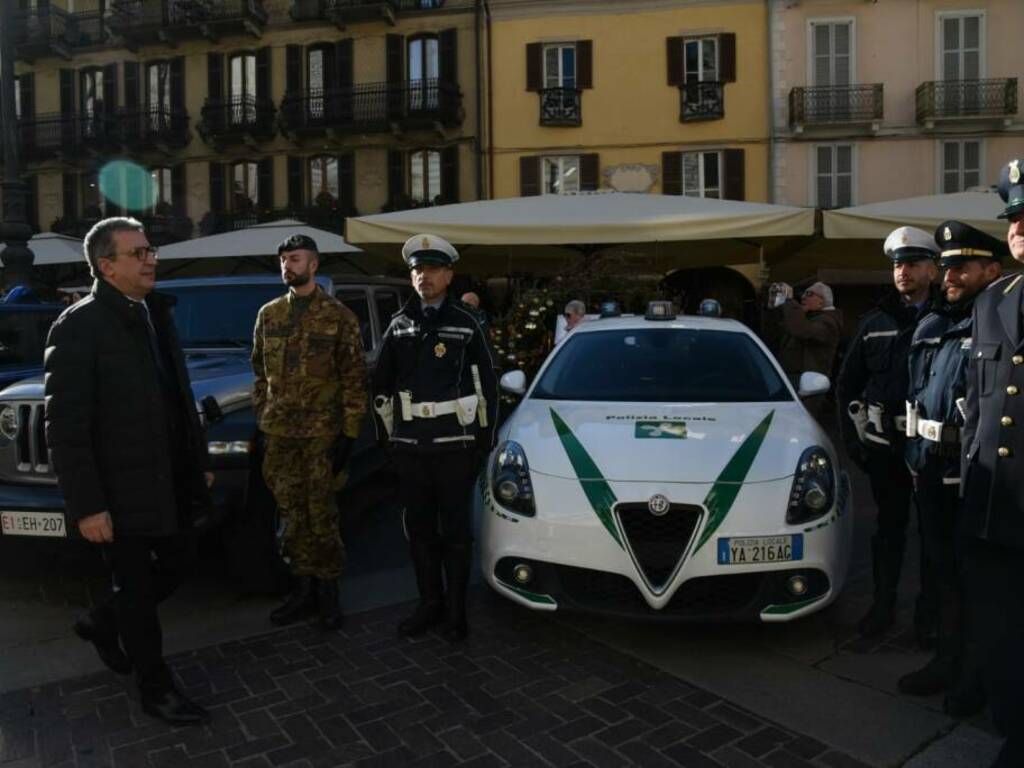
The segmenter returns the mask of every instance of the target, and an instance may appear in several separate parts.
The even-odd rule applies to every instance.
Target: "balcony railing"
[[[190,141],[189,118],[185,110],[171,110],[161,107],[149,107],[139,110],[121,112],[120,127],[124,143],[135,148],[142,148],[150,146],[162,146],[172,148],[184,147]]]
[[[266,140],[272,137],[275,131],[274,124],[274,105],[268,100],[262,100],[249,96],[219,100],[207,99],[202,109],[201,121],[197,128],[204,140],[217,142],[244,141],[248,139]]]
[[[355,210],[334,209],[320,206],[305,206],[296,208],[238,211],[206,214],[199,226],[201,236],[241,230],[262,223],[284,219],[293,219],[321,229],[343,234],[346,217],[358,215]]]
[[[142,213],[132,212],[132,216],[137,219],[144,225],[149,243],[158,246],[165,245],[189,239],[192,235],[193,223],[188,217],[162,213]],[[84,214],[73,217],[60,217],[51,224],[51,230],[58,233],[82,239],[89,231],[105,215],[92,205]],[[108,211],[106,215],[113,215],[114,211]]]
[[[841,86],[799,87],[791,89],[789,97],[790,126],[797,127],[808,125],[832,125],[866,123],[878,123],[883,119],[884,109],[883,83]]]
[[[540,126],[578,126],[582,124],[581,107],[581,90],[573,88],[546,88],[539,91],[540,97]]]
[[[218,33],[245,32],[257,35],[267,23],[267,15],[262,0],[114,0],[111,5],[110,28],[127,40],[138,43],[160,40],[166,41],[189,36],[215,37]]]
[[[684,83],[680,85],[680,121],[685,122],[719,119],[724,117],[724,94],[723,83],[716,81],[704,81]]]
[[[49,55],[56,55],[69,58],[68,50],[71,46],[68,31],[68,13],[59,7],[47,6],[41,8],[33,8],[17,11],[14,17],[14,40],[18,57],[30,61],[37,57]]]
[[[291,0],[289,12],[292,19],[296,21],[312,21],[317,20],[330,21],[343,25],[350,22],[382,19],[394,24],[396,14],[403,11],[426,10],[443,7],[444,0]]]
[[[115,148],[123,142],[123,131],[118,115],[98,113],[93,115],[80,115],[46,114],[18,121],[18,141],[25,160],[41,160],[59,156],[70,158],[83,151],[100,151]]]
[[[1017,113],[1017,78],[997,78],[997,79],[933,81],[922,83],[916,90],[916,117],[918,123],[928,123],[937,119],[978,118],[1007,118]]]
[[[318,89],[287,94],[281,103],[281,122],[285,131],[292,134],[317,133],[329,130],[370,132],[391,130],[394,125],[404,128],[415,128],[418,124],[439,122],[447,126],[456,125],[461,122],[460,97],[457,84],[434,80],[420,80],[397,84],[379,83],[363,84],[341,89]]]

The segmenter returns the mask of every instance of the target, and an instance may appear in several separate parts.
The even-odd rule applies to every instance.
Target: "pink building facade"
[[[1019,106],[1024,98],[1024,0],[770,0],[769,24],[773,121],[769,157],[769,191],[773,203],[831,208],[949,192],[994,184],[1001,166],[1011,157],[1024,156],[1024,123]]]

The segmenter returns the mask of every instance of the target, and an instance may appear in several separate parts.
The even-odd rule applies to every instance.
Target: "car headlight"
[[[17,438],[19,429],[19,421],[17,411],[15,407],[9,405],[0,406],[0,435],[9,441],[13,441]]]
[[[250,452],[251,446],[249,441],[210,441],[208,444],[208,451],[210,455],[244,455]]]
[[[513,441],[505,441],[498,447],[490,469],[490,485],[492,496],[501,507],[525,516],[534,516],[536,511],[532,484],[526,455],[521,445]]]
[[[819,446],[813,446],[805,450],[801,455],[795,475],[787,509],[786,520],[787,524],[799,524],[813,520],[825,514],[832,508],[835,498],[836,481],[832,463],[825,449]]]

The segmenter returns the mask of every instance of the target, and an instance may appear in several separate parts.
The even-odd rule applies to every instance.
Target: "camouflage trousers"
[[[267,435],[263,469],[264,478],[276,501],[280,522],[282,553],[294,575],[328,579],[340,577],[345,559],[345,552],[339,529],[339,514],[335,500],[331,450],[335,437],[295,438]]]

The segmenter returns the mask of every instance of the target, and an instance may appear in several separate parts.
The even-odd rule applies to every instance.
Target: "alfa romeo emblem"
[[[668,499],[664,495],[656,494],[650,498],[648,503],[649,511],[654,515],[659,517],[664,515],[669,511],[670,503]]]

